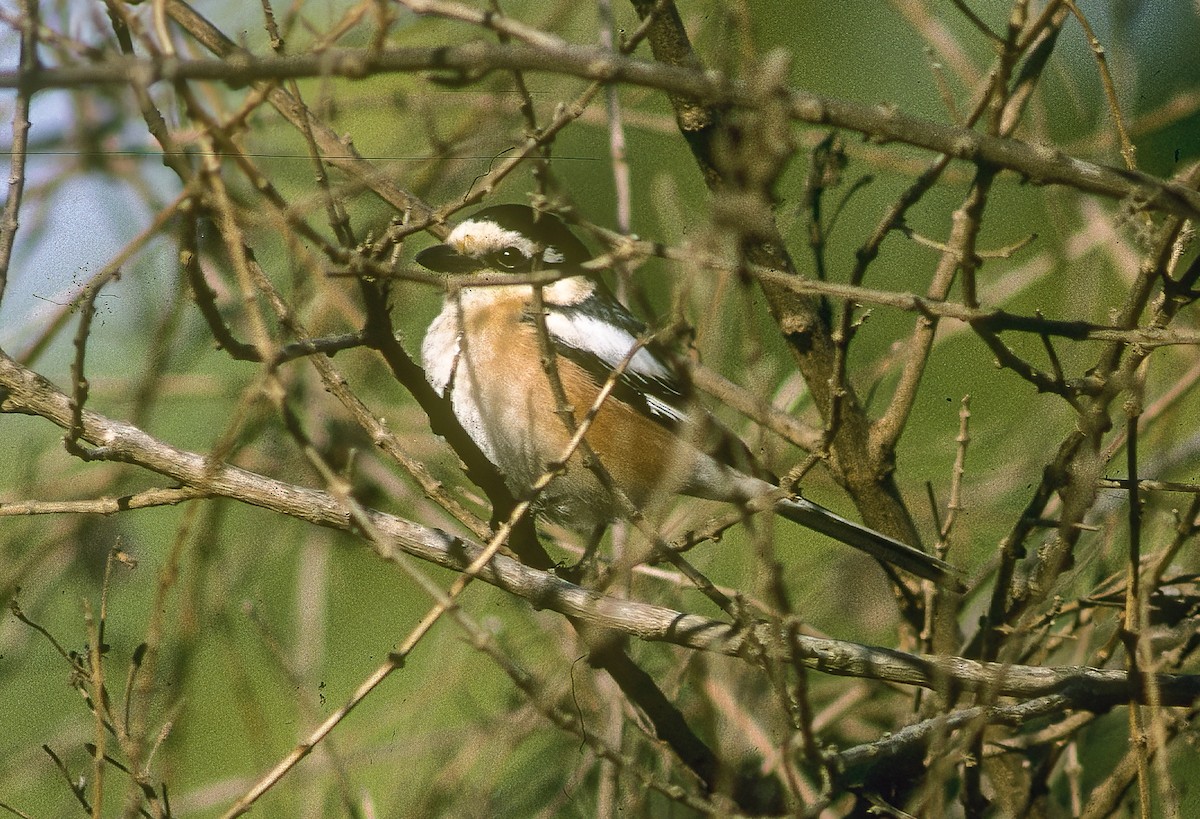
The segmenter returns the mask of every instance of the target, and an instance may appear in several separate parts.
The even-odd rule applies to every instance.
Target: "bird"
[[[577,426],[609,380],[612,388],[590,420],[584,438],[601,467],[590,467],[578,448],[536,497],[537,512],[573,530],[598,532],[633,507],[640,511],[660,497],[679,494],[739,505],[781,493],[769,475],[755,465],[747,447],[690,398],[685,379],[668,355],[646,340],[646,328],[584,264],[593,258],[586,246],[556,215],[521,204],[500,204],[481,209],[454,226],[443,242],[416,253],[416,263],[440,274],[481,274],[447,290],[442,308],[427,329],[420,351],[426,378],[440,397],[447,399],[460,425],[497,469],[516,498],[527,497],[551,465],[561,462]],[[774,501],[773,510],[782,517],[855,548],[917,576],[950,587],[960,587],[958,570],[944,561],[791,493]],[[546,361],[550,359],[575,420],[564,419]],[[537,318],[535,287],[540,287],[542,318]]]

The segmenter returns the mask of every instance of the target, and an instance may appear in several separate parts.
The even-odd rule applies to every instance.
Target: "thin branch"
[[[1098,324],[1093,322],[1047,318],[1038,312],[1031,316],[1012,313],[1002,309],[989,310],[912,293],[882,290],[787,275],[769,268],[748,264],[738,270],[798,293],[829,296],[862,304],[886,306],[931,317],[952,319],[992,332],[1016,331],[1069,339],[1111,342],[1151,349],[1166,346],[1200,346],[1200,330],[1170,330],[1154,326],[1132,329],[1115,324]],[[669,247],[655,243],[626,238],[613,254],[606,254],[587,264],[588,269],[602,269],[613,263],[614,259],[654,256],[675,260],[712,271],[729,272],[733,269],[723,260],[709,257],[689,246]],[[555,276],[504,277],[488,273],[454,278],[455,286],[486,286],[513,283],[544,283],[554,280]]]
[[[941,255],[928,290],[929,301],[941,302],[948,297],[956,275],[960,273],[966,310],[972,310],[980,308],[974,294],[973,273],[979,262],[974,250],[994,176],[990,169],[980,168],[968,193],[952,216],[952,230],[946,249]],[[924,316],[916,322],[908,344],[904,366],[888,407],[872,427],[872,439],[883,453],[892,453],[908,423],[936,335],[938,323],[934,316]]]
[[[798,635],[794,638],[805,665],[831,674],[869,678],[941,690],[948,686],[965,691],[986,691],[998,696],[1037,697],[1058,693],[1072,697],[1073,707],[1099,709],[1144,697],[1142,682],[1124,671],[1077,667],[1039,667],[977,662],[957,657],[932,657],[826,639]],[[741,657],[753,644],[784,661],[791,661],[789,647],[777,638],[775,624],[743,626],[636,601],[618,599],[581,588],[555,576],[497,554],[479,572],[478,578],[547,609],[650,641]],[[353,528],[352,519],[341,503],[328,492],[290,484],[170,446],[125,423],[85,410],[83,414],[83,438],[103,447],[112,460],[134,464],[210,492],[322,526],[345,530]],[[365,514],[384,539],[371,545],[387,560],[395,559],[398,550],[461,572],[483,551],[481,546],[398,517],[368,509]],[[0,410],[37,414],[64,428],[70,423],[71,399],[49,383],[0,352],[0,383],[9,393]],[[1164,706],[1188,705],[1200,696],[1200,675],[1156,674],[1154,680]]]
[[[39,19],[39,0],[23,0],[19,25],[21,31],[19,61],[15,86],[17,91],[13,112],[8,194],[3,211],[0,215],[0,302],[3,301],[14,244],[19,225],[19,215],[24,191],[28,137],[31,124],[29,119],[30,103],[34,90],[28,83],[41,71],[38,57]]]
[[[839,772],[839,781],[843,784],[851,784],[862,781],[869,771],[895,765],[905,758],[926,753],[931,743],[942,738],[948,732],[978,724],[998,724],[1018,726],[1032,720],[1058,714],[1072,707],[1070,698],[1060,694],[1049,694],[1015,706],[978,706],[931,718],[894,732],[881,739],[850,748],[837,754],[836,761]]]
[[[436,16],[468,23],[480,27],[490,29],[527,45],[547,50],[557,50],[569,48],[571,44],[558,37],[509,17],[497,13],[443,0],[397,0],[401,4],[417,14]]]
[[[57,514],[89,514],[112,515],[124,511],[174,505],[195,499],[210,497],[209,494],[194,487],[182,487],[167,489],[150,489],[124,496],[70,501],[31,501],[0,503],[0,517]]]
[[[1127,168],[1131,170],[1136,170],[1136,149],[1129,135],[1118,98],[1115,84],[1108,66],[1106,51],[1091,26],[1087,16],[1082,13],[1073,0],[1063,0],[1064,4],[1076,18],[1083,28],[1100,73],[1101,81],[1118,136],[1121,154]]]
[[[0,88],[18,88],[24,80],[32,90],[129,83],[131,77],[138,82],[201,80],[220,81],[236,85],[292,78],[341,76],[351,80],[388,73],[442,71],[473,79],[493,70],[521,70],[563,74],[610,83],[618,82],[653,88],[713,104],[743,106],[756,97],[744,85],[713,72],[701,73],[614,55],[597,48],[575,45],[561,49],[544,49],[521,45],[474,43],[464,45],[396,48],[377,52],[347,49],[284,57],[255,57],[240,51],[223,60],[117,59],[94,65],[45,69],[29,80],[17,72],[0,72]],[[1140,172],[1099,165],[1066,154],[1058,150],[939,123],[903,113],[889,105],[870,105],[794,90],[789,93],[785,110],[792,119],[816,125],[833,126],[856,131],[877,142],[901,142],[962,160],[1013,171],[1032,182],[1064,185],[1096,195],[1132,201],[1138,208],[1200,219],[1200,193]],[[351,158],[343,146],[342,153],[326,155],[329,160]],[[169,4],[173,12],[184,4],[174,0]]]

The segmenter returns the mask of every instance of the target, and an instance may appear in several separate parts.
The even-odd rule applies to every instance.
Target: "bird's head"
[[[444,244],[433,246],[416,254],[415,261],[428,269],[445,273],[466,273],[487,270],[517,274],[535,271],[577,267],[592,257],[587,249],[557,216],[521,204],[496,205],[479,211],[452,229]]]

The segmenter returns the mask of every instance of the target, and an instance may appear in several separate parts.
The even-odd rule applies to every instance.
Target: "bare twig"
[[[112,515],[124,511],[173,505],[209,495],[192,487],[169,489],[151,489],[120,497],[100,498],[71,501],[32,501],[0,503],[0,517],[57,514],[91,514]]]
[[[13,113],[8,194],[0,220],[0,302],[3,301],[14,244],[19,225],[19,218],[24,188],[29,129],[31,125],[29,120],[30,102],[34,90],[28,83],[41,70],[38,56],[39,22],[39,2],[35,0],[23,0],[21,17],[19,22],[21,31],[19,61],[15,86],[17,92]]]

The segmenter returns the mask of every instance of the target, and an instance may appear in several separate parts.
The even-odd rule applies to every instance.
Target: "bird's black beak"
[[[449,245],[441,244],[426,249],[415,255],[415,262],[431,270],[443,273],[468,273],[485,268],[483,261],[461,254]]]

